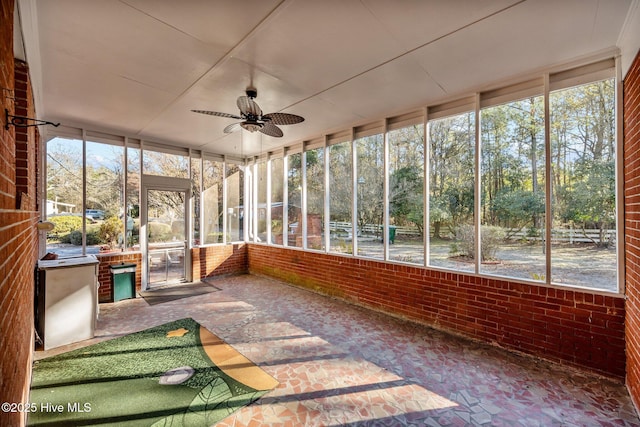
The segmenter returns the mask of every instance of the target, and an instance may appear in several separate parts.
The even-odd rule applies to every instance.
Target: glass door
[[[186,220],[186,192],[181,190],[165,190],[148,188],[146,195],[146,231],[147,289],[185,281],[186,273],[187,227]]]

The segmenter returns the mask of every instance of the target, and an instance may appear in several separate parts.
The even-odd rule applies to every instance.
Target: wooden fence
[[[596,229],[558,228],[551,231],[553,242],[580,243],[600,243],[600,230]],[[542,240],[544,236],[531,236],[528,230],[524,230],[506,229],[505,231],[511,240],[517,240],[538,241]],[[352,233],[352,226],[351,222],[339,222],[333,221],[329,223],[330,231],[339,234],[344,234],[350,237]],[[396,225],[396,236],[420,236],[420,232],[417,227],[407,226],[401,227]],[[369,224],[360,228],[360,234],[369,235],[382,235],[382,225]],[[611,243],[615,241],[616,233],[616,229],[606,229],[603,234],[603,239],[607,242]]]

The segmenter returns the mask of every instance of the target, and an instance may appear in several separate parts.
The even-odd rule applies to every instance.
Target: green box
[[[389,240],[391,244],[393,244],[395,243],[396,231],[396,226],[390,225],[388,231],[389,229]]]
[[[135,298],[135,284],[136,264],[131,264],[121,263],[119,264],[114,264],[110,266],[111,276],[112,282],[111,295],[113,302],[115,302],[126,299]]]

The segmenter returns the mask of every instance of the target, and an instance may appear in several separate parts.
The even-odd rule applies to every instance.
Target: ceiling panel
[[[137,134],[143,124],[151,120],[162,111],[163,106],[171,104],[174,98],[168,93],[128,79],[123,79],[94,65],[71,58],[67,59],[46,70],[47,76],[45,83],[46,107],[47,117],[52,121],[77,124],[86,123],[99,128],[115,127],[129,134]]]
[[[282,0],[231,0],[190,0],[186,1],[166,0],[122,0],[123,2],[159,21],[205,43],[218,51],[227,52],[234,47],[273,10],[280,4]]]
[[[238,51],[236,56],[246,62],[258,64],[260,69],[305,91],[309,96],[350,78],[396,56],[401,47],[360,1],[331,0],[317,1],[302,0],[289,2],[270,23],[252,36]]]
[[[611,13],[599,14],[602,6],[598,0],[564,0],[560,2],[552,1],[531,1],[520,4],[506,11],[433,43],[415,52],[415,57],[442,86],[450,94],[456,94],[496,84],[503,80],[572,59],[594,53],[615,45],[617,34],[613,26],[602,27],[599,23],[601,17],[611,20]],[[624,19],[624,13],[617,12],[618,19]],[[620,1],[621,10],[629,2]],[[569,20],[577,24],[568,25]]]
[[[466,26],[506,9],[522,1],[520,0],[480,1],[476,0],[456,0],[447,2],[444,8],[442,0],[404,0],[399,3],[386,0],[363,0],[364,4],[389,32],[392,36],[402,44],[404,50],[408,51],[424,45]]]
[[[360,120],[367,119],[372,120],[379,119],[385,115],[404,110],[421,104],[425,106],[427,101],[442,98],[445,94],[439,86],[412,57],[408,56],[386,64],[362,75],[358,79],[354,79],[333,88],[320,95],[321,98],[350,111],[356,112]]]
[[[118,1],[96,1],[59,0],[39,2],[41,31],[41,42],[46,70],[57,67],[72,59],[111,74],[125,80],[129,80],[173,94],[179,94],[223,56],[225,51],[206,44]],[[85,75],[85,80],[91,80],[93,75]]]

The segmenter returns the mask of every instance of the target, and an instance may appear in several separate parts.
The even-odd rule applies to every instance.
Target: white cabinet
[[[36,292],[36,328],[44,344],[45,350],[94,337],[97,314],[98,290],[98,260],[92,255],[54,260],[39,261],[38,266],[39,274]]]

